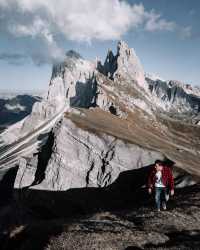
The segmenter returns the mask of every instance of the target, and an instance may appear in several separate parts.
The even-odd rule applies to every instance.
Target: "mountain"
[[[193,88],[191,85],[185,84],[178,81],[165,81],[158,79],[152,79],[146,76],[146,81],[148,82],[150,90],[155,99],[157,105],[160,106],[161,110],[167,112],[169,115],[178,119],[183,119],[187,122],[190,122],[195,124],[199,122],[200,104],[200,88],[196,87]]]
[[[83,59],[80,55],[73,51],[67,52],[64,62],[54,65],[48,91],[44,99],[40,102],[35,102],[31,113],[25,120],[10,127],[1,136],[1,153],[0,164],[8,167],[21,162],[14,187],[19,188],[31,185],[37,189],[57,190],[68,189],[73,187],[104,186],[111,184],[117,177],[121,171],[140,167],[151,164],[157,158],[168,158],[173,161],[181,168],[198,176],[199,148],[198,144],[200,127],[183,122],[170,116],[173,110],[173,114],[185,115],[186,111],[198,116],[199,109],[197,107],[200,96],[195,96],[185,92],[184,88],[172,81],[168,83],[159,80],[155,81],[145,78],[145,74],[140,62],[134,50],[129,48],[125,42],[119,41],[116,56],[109,50],[104,64],[98,61],[92,62]],[[191,119],[189,113],[187,118]]]
[[[99,71],[110,78],[110,79],[125,78],[126,80],[130,80],[137,81],[137,82],[142,88],[147,87],[144,76],[144,71],[139,59],[133,49],[130,49],[126,43],[122,41],[121,40],[118,44],[117,49],[117,53],[115,56],[111,50],[109,50],[105,61],[103,67],[99,61],[98,67]]]
[[[170,220],[163,226],[164,221],[158,218],[152,222],[158,225],[154,228],[165,228],[166,234],[160,233],[150,227],[152,221],[148,214],[150,210],[144,210],[141,215],[150,223],[146,227],[158,240],[159,245],[167,241],[172,228],[184,230],[188,227],[192,230],[199,229],[198,220],[191,226],[184,218],[193,219],[198,216],[198,202],[196,198],[199,193],[200,159],[200,127],[197,123],[199,118],[199,93],[194,89],[175,81],[165,81],[145,74],[139,59],[134,50],[129,48],[125,42],[119,41],[116,56],[109,50],[104,63],[97,60],[93,62],[83,59],[76,51],[69,51],[66,55],[64,61],[53,66],[52,74],[48,90],[44,98],[39,102],[34,103],[31,113],[24,119],[10,126],[0,136],[0,176],[4,184],[10,182],[14,187],[14,197],[19,202],[21,211],[25,219],[16,225],[24,225],[31,222],[33,228],[29,227],[33,234],[38,234],[41,222],[43,230],[49,218],[63,218],[100,212],[107,224],[112,224],[112,217],[119,208],[127,218],[118,213],[117,222],[123,230],[129,228],[132,236],[133,229],[127,221],[130,216],[126,211],[128,206],[143,205],[149,201],[144,188],[149,170],[156,159],[163,159],[168,166],[173,166],[176,187],[180,195],[176,200],[176,205],[185,199],[197,208],[189,210],[180,209],[175,211],[178,217],[174,220],[173,211],[168,213]],[[84,224],[90,225],[84,230],[91,230],[95,233],[104,230],[96,217],[88,217],[83,222],[79,221],[75,231]],[[57,224],[48,224],[46,230],[57,228],[56,235],[70,228],[71,222],[53,221]],[[141,231],[140,223],[145,224],[144,219],[136,219],[134,228]],[[102,211],[111,211],[112,216],[103,217]],[[8,211],[8,217],[16,213],[15,209]],[[142,235],[138,242],[143,242],[145,231]],[[31,249],[25,242],[24,249]],[[95,219],[96,227],[90,226]],[[18,231],[26,232],[23,227]],[[8,197],[5,190],[2,195]],[[147,243],[152,244],[150,237]],[[137,213],[137,207],[132,213]],[[4,210],[1,218],[5,217]],[[55,239],[58,243],[60,238]]]
[[[33,104],[37,102],[41,101],[41,96],[36,95],[27,93],[27,94],[14,93],[6,92],[1,92],[0,95],[0,130],[2,130],[2,131],[7,127],[21,120],[31,113]]]

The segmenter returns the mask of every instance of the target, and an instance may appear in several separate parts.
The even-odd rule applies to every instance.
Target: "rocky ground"
[[[17,205],[8,206],[1,210],[1,248],[5,250],[38,250],[42,249],[49,250],[74,249],[78,250],[99,249],[111,250],[126,249],[156,249],[185,250],[200,249],[200,185],[193,186],[176,190],[176,194],[169,203],[168,211],[157,212],[153,206],[152,196],[145,200],[141,200],[137,205],[129,203],[126,208],[106,211],[104,210],[91,214],[86,214],[79,216],[73,216],[73,218],[46,218],[45,220],[38,216],[34,210],[28,210],[22,209]]]

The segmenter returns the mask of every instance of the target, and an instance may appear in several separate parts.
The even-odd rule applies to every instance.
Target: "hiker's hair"
[[[155,166],[156,164],[161,165],[164,163],[160,160],[156,160],[155,162]]]

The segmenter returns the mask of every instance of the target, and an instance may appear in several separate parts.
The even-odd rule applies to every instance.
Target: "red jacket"
[[[163,184],[167,187],[168,186],[172,191],[174,188],[174,180],[172,172],[170,168],[165,166],[163,166],[162,173],[162,180]],[[156,172],[156,168],[154,166],[150,172],[148,179],[148,188],[154,188],[155,186],[156,177],[155,176]]]

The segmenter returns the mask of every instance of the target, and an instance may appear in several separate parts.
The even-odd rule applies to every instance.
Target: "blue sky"
[[[168,80],[173,79],[200,86],[199,74],[200,42],[200,1],[196,0],[131,0],[127,1],[109,0],[103,0],[98,2],[91,0],[68,1],[62,0],[49,0],[45,1],[39,0],[35,1],[19,0],[8,1],[0,0],[0,89],[13,90],[29,90],[46,89],[51,75],[51,68],[54,61],[61,60],[64,51],[71,49],[76,49],[84,58],[93,59],[97,56],[104,60],[108,47],[116,51],[117,40],[124,39],[130,46],[134,48],[142,63],[146,72],[155,73]]]

